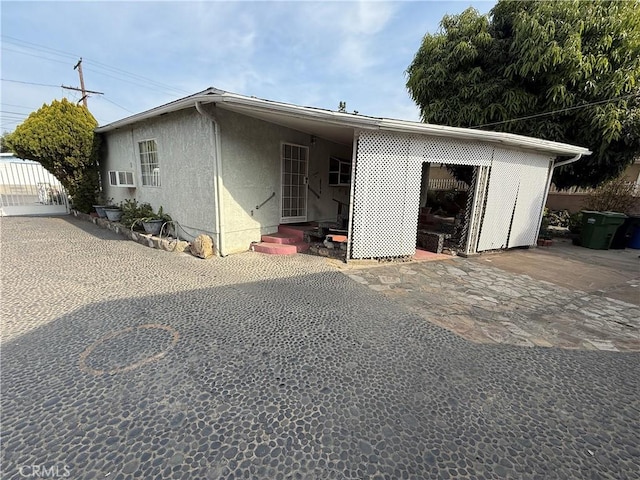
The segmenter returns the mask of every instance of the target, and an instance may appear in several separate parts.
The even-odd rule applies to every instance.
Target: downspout
[[[215,230],[217,234],[217,241],[218,251],[220,256],[225,256],[223,228],[224,223],[223,219],[222,196],[223,183],[221,174],[222,170],[220,132],[218,122],[212,114],[204,110],[200,101],[195,101],[195,107],[198,113],[210,120],[213,126],[215,147],[214,150],[214,172],[215,178],[214,189],[214,193],[216,205],[215,212]]]
[[[554,170],[556,167],[560,167],[577,161],[581,158],[583,154],[577,154],[577,155],[569,159],[559,162],[553,162],[550,167],[548,177],[547,183],[543,199],[542,208],[539,216],[538,229],[537,231],[539,232],[541,227],[544,213],[544,209],[547,201]]]
[[[351,179],[349,205],[348,230],[347,237],[347,249],[345,261],[347,263],[351,259],[352,251],[353,221],[354,205],[355,183],[358,143],[360,134],[359,130],[354,130],[352,150]]]

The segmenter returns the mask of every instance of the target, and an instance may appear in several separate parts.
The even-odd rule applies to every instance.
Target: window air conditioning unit
[[[135,188],[135,182],[134,175],[132,171],[109,171],[109,180],[111,186]]]

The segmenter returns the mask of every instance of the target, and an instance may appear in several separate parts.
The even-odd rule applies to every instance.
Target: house
[[[210,234],[222,256],[248,250],[253,242],[267,241],[288,242],[287,235],[274,235],[288,224],[337,221],[339,211],[345,219],[347,259],[411,256],[415,251],[423,162],[474,166],[474,179],[465,218],[464,253],[535,244],[553,166],[575,161],[591,152],[585,148],[504,133],[458,128],[350,114],[259,99],[210,88],[210,89],[97,128],[104,137],[106,151],[101,162],[104,194],[117,202],[131,197],[165,209],[189,235]]]

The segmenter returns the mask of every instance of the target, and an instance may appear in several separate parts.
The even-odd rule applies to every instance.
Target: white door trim
[[[308,203],[308,178],[309,156],[309,147],[304,145],[295,144],[287,142],[281,142],[280,151],[280,223],[294,223],[307,221]],[[285,146],[294,147],[299,149],[305,152],[304,172],[299,171],[295,173],[285,171]],[[296,175],[298,183],[294,186],[299,189],[296,197],[290,195],[286,196],[284,190],[286,186],[293,187],[293,181],[289,185],[285,185],[285,174],[292,175]],[[285,210],[285,200],[292,200],[295,198],[297,207],[293,208],[291,202]],[[302,201],[302,207],[300,207],[300,201]]]

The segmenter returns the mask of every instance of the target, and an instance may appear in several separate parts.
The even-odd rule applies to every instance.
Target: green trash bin
[[[613,212],[582,211],[583,217],[581,241],[582,246],[587,248],[605,250],[609,249],[612,240],[619,226],[625,222],[626,215],[621,213]]]

